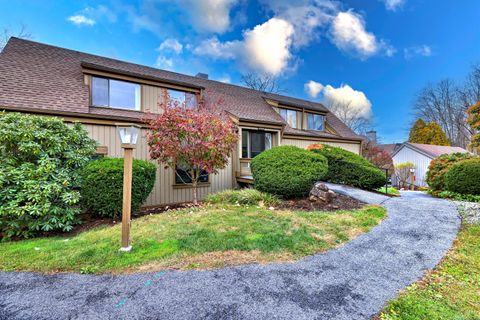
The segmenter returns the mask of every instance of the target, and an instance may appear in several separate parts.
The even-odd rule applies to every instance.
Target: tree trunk
[[[198,204],[198,190],[197,185],[198,187],[198,181],[199,175],[197,172],[197,170],[193,170],[192,178],[192,182],[193,202],[194,206],[197,206]]]

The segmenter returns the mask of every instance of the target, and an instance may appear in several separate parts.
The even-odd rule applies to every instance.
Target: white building
[[[396,146],[390,150],[394,165],[410,162],[415,165],[415,186],[427,186],[425,181],[427,172],[431,161],[443,154],[462,153],[468,153],[468,151],[462,148],[458,147],[444,146],[421,144],[406,142]]]

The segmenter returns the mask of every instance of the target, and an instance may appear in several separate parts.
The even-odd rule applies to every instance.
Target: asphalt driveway
[[[252,265],[207,271],[164,272],[118,276],[102,276],[71,274],[47,275],[28,273],[0,273],[0,319],[273,319],[367,319],[378,312],[388,300],[396,296],[398,291],[420,278],[425,270],[435,266],[451,245],[461,223],[454,205],[447,201],[433,198],[418,192],[404,192],[401,198],[387,198],[383,196],[338,186],[330,186],[337,191],[349,194],[372,203],[381,203],[387,208],[389,217],[370,232],[363,235],[335,250],[309,257],[289,264]]]

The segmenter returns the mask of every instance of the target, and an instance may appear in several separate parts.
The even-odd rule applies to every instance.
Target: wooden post
[[[124,150],[124,168],[123,191],[123,197],[122,220],[122,230],[121,251],[131,251],[130,240],[130,231],[131,209],[132,178],[133,148],[125,147]]]

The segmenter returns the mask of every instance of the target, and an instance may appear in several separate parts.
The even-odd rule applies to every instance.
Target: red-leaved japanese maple
[[[222,101],[216,101],[208,104],[204,99],[199,99],[198,103],[193,103],[187,99],[181,101],[170,97],[166,91],[159,106],[163,113],[156,115],[149,115],[146,120],[150,128],[147,134],[147,141],[151,158],[156,160],[167,168],[172,168],[181,179],[176,170],[176,166],[185,171],[191,183],[193,195],[193,204],[198,205],[198,186],[202,172],[213,174],[226,167],[238,139],[238,135],[235,126],[225,113],[218,108]]]

